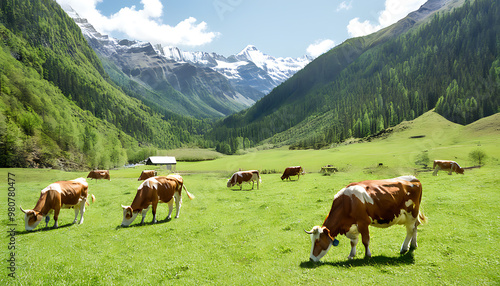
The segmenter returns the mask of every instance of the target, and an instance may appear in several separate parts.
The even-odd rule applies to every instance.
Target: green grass
[[[392,285],[495,285],[500,283],[499,216],[500,211],[498,134],[465,136],[468,127],[450,126],[445,130],[446,136],[409,139],[412,132],[430,134],[439,122],[423,118],[384,140],[349,145],[327,150],[288,151],[284,148],[254,152],[239,156],[227,156],[207,162],[178,162],[177,169],[183,176],[188,190],[197,197],[191,201],[183,193],[183,204],[179,218],[164,222],[168,209],[166,204],[159,204],[157,216],[160,222],[153,225],[150,211],[143,226],[139,225],[140,217],[128,228],[121,228],[122,212],[120,205],[130,204],[140,183],[136,180],[141,171],[151,166],[111,171],[111,181],[90,181],[89,188],[98,200],[88,207],[83,225],[72,225],[74,211],[62,209],[58,229],[44,229],[41,224],[34,232],[25,232],[21,212],[17,209],[16,264],[16,280],[7,276],[6,262],[8,237],[5,231],[1,241],[3,249],[1,284],[12,283],[19,285],[121,285],[125,284],[234,285],[303,285],[322,284],[371,285],[375,284]],[[423,184],[423,210],[429,220],[427,224],[419,226],[418,249],[405,255],[398,254],[406,233],[402,225],[384,229],[370,228],[372,259],[363,259],[363,244],[358,244],[358,257],[352,261],[346,261],[350,248],[348,239],[342,236],[338,247],[332,248],[319,264],[309,262],[310,238],[303,230],[322,223],[331,206],[334,194],[348,183],[365,179],[387,178],[406,174],[416,174]],[[69,172],[29,169],[1,169],[0,178],[7,178],[7,172],[16,173],[16,204],[26,209],[34,206],[41,190],[51,182],[85,176],[87,172]],[[435,177],[429,172],[414,173],[413,157],[425,147],[431,158],[452,158],[467,167],[468,150],[476,149],[478,139],[490,159],[483,168],[467,170],[464,176],[441,173]],[[286,165],[303,165],[308,173],[297,181],[280,181],[280,174],[264,174],[259,190],[252,190],[245,184],[243,191],[225,188],[229,174],[238,169],[283,169]],[[324,176],[316,172],[325,164],[336,164],[342,171],[330,176]],[[7,217],[5,204],[0,213],[0,221],[6,230]],[[2,196],[6,197],[6,183],[3,179]],[[385,163],[383,167],[376,167],[379,162]]]

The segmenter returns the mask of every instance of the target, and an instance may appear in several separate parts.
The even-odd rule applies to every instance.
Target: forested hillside
[[[183,117],[167,112],[151,103],[147,105],[127,95],[109,79],[93,50],[89,47],[80,30],[55,1],[2,0],[0,4],[0,29],[2,66],[0,70],[1,81],[0,122],[1,135],[0,148],[0,166],[9,167],[41,166],[54,167],[74,166],[101,167],[117,166],[131,160],[137,161],[138,154],[142,152],[139,146],[169,148],[196,141],[209,125],[203,121]]]
[[[220,123],[208,137],[220,142],[227,138],[245,138],[257,142],[270,138],[273,143],[289,144],[299,148],[319,147],[338,142],[350,137],[364,137],[395,125],[404,120],[410,120],[433,108],[448,119],[461,124],[466,124],[499,111],[500,100],[500,8],[497,1],[487,0],[470,1],[448,13],[437,13],[428,21],[398,36],[390,37],[386,36],[408,25],[409,19],[404,19],[398,23],[379,32],[362,38],[351,39],[320,57],[257,103],[252,108],[229,117]]]

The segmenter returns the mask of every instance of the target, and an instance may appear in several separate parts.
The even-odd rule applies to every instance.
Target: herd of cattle
[[[348,258],[353,259],[356,253],[356,247],[360,233],[365,250],[365,257],[371,257],[369,246],[370,237],[368,227],[372,226],[384,228],[397,224],[405,225],[407,233],[400,252],[405,253],[411,248],[417,248],[417,226],[426,221],[426,216],[419,209],[422,196],[422,186],[419,180],[413,176],[403,176],[398,178],[383,180],[369,180],[350,184],[338,192],[334,197],[331,209],[324,221],[322,226],[315,226],[309,231],[304,231],[311,236],[312,246],[310,256],[310,261],[319,261],[328,251],[332,245],[337,246],[339,242],[335,236],[344,235],[351,240],[351,249]],[[156,212],[158,202],[168,203],[169,208],[168,221],[172,216],[174,200],[176,204],[176,217],[178,219],[182,201],[181,194],[183,188],[190,199],[195,197],[188,192],[180,175],[157,176],[157,172],[153,170],[142,171],[138,180],[145,180],[140,185],[130,206],[123,206],[123,220],[121,225],[125,227],[130,225],[141,212],[142,217],[141,225],[151,205],[153,216],[153,223],[157,223]],[[59,181],[51,184],[42,190],[38,201],[33,209],[27,210],[20,208],[25,215],[25,229],[29,231],[35,229],[44,218],[47,228],[51,213],[54,218],[54,228],[58,228],[58,216],[61,208],[73,208],[75,212],[74,223],[82,224],[88,195],[88,183],[84,177],[68,181]],[[255,170],[235,172],[227,182],[228,188],[238,185],[241,191],[243,183],[252,183],[252,190],[256,181],[258,190],[261,180],[259,171]],[[440,169],[448,172],[449,176],[454,172],[464,175],[464,170],[455,161],[435,160],[433,167],[435,177]],[[281,180],[296,176],[298,180],[305,171],[299,166],[285,168]],[[96,170],[90,172],[86,178],[110,180],[109,170]],[[91,201],[95,202],[95,196],[91,194]],[[77,220],[79,212],[81,218]]]

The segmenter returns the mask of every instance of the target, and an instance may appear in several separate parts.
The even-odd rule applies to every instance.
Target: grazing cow
[[[54,212],[54,228],[58,228],[58,217],[61,208],[74,208],[75,212],[75,218],[73,223],[77,223],[77,217],[79,212],[81,213],[80,217],[79,224],[83,224],[83,215],[85,211],[85,203],[87,203],[88,189],[88,184],[85,178],[80,178],[70,181],[59,181],[51,184],[41,191],[40,197],[35,207],[31,210],[25,210],[20,207],[21,211],[25,214],[25,229],[28,231],[33,230],[45,216],[46,226],[47,227],[49,219],[48,214]],[[94,195],[92,195],[92,202],[96,201]]]
[[[151,177],[157,176],[157,171],[153,170],[143,170],[139,178],[138,177],[138,181],[145,180]]]
[[[452,175],[452,171],[458,174],[464,174],[464,169],[459,166],[459,164],[453,161],[443,160],[434,160],[433,167],[434,170],[433,175],[436,176],[439,170],[443,170],[448,171],[448,175]]]
[[[227,183],[227,187],[229,188],[233,186],[238,184],[240,187],[240,191],[242,188],[242,183],[245,182],[252,182],[252,189],[254,188],[254,184],[256,180],[257,182],[257,187],[259,190],[259,184],[261,181],[260,175],[258,170],[251,170],[249,171],[241,171],[234,173]]]
[[[87,178],[96,179],[105,179],[110,180],[110,178],[109,171],[107,170],[92,170],[94,171],[90,171],[87,177]]]
[[[361,234],[363,243],[365,247],[365,257],[372,257],[369,248],[369,225],[384,228],[397,224],[402,224],[406,226],[407,235],[402,245],[400,253],[408,252],[410,243],[412,248],[417,248],[417,226],[426,221],[426,217],[419,211],[422,194],[421,182],[412,176],[404,176],[393,179],[366,181],[350,184],[338,192],[334,197],[331,209],[322,226],[316,226],[306,233],[311,234],[312,245],[310,260],[319,261],[327,252],[332,244],[336,247],[339,242],[336,238],[337,235],[344,235],[351,240],[351,249],[348,259],[353,259],[356,253],[356,246],[358,242],[358,235]]]
[[[290,180],[290,176],[298,176],[297,180],[299,179],[301,174],[303,174],[303,170],[301,166],[295,166],[293,167],[288,167],[285,169],[281,178],[283,180],[285,179]]]
[[[189,198],[194,199],[193,195],[189,193],[183,183],[182,177],[178,175],[171,175],[169,176],[159,176],[146,179],[138,188],[135,198],[130,206],[122,206],[123,210],[123,217],[122,226],[129,226],[135,219],[140,212],[142,216],[141,224],[143,224],[150,205],[152,205],[153,223],[157,223],[156,216],[156,211],[158,202],[168,203],[169,207],[169,213],[166,219],[170,219],[173,209],[174,198],[176,203],[176,214],[175,218],[179,217],[180,208],[182,203],[181,194],[183,187]]]

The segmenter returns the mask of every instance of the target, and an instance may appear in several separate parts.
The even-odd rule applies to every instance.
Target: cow
[[[40,197],[34,208],[30,210],[25,210],[20,206],[21,211],[25,214],[25,228],[28,232],[35,228],[45,216],[46,228],[51,217],[47,216],[53,212],[54,216],[54,228],[58,228],[58,217],[61,208],[74,208],[75,212],[75,218],[73,223],[77,223],[77,217],[79,212],[81,213],[80,217],[79,224],[83,224],[83,215],[85,211],[85,204],[87,203],[88,189],[88,184],[85,178],[78,178],[78,179],[67,181],[59,181],[51,184],[42,190]],[[95,200],[95,196],[91,195],[93,203]]]
[[[153,170],[143,170],[139,178],[138,177],[138,181],[145,180],[151,177],[157,176],[157,171]]]
[[[108,170],[92,170],[94,171],[90,171],[87,177],[87,178],[96,179],[105,179],[110,180],[110,175]]]
[[[379,180],[369,180],[350,184],[338,192],[334,197],[331,209],[322,226],[314,226],[310,231],[304,231],[311,235],[312,246],[310,256],[311,261],[317,262],[326,254],[332,245],[337,246],[340,242],[335,238],[339,235],[344,235],[351,240],[351,249],[348,259],[353,259],[356,254],[356,246],[358,242],[358,235],[361,234],[363,243],[365,247],[365,257],[371,257],[369,246],[370,237],[368,226],[372,226],[384,228],[397,224],[405,224],[407,234],[400,251],[401,255],[408,251],[411,243],[411,248],[417,248],[417,226],[427,220],[424,214],[419,210],[422,196],[422,186],[419,180],[412,176],[404,176],[393,179]]]
[[[234,173],[229,180],[228,179],[227,186],[228,188],[233,187],[233,186],[238,184],[240,187],[240,191],[242,188],[242,183],[245,182],[252,182],[252,189],[254,189],[254,184],[256,180],[257,182],[257,189],[259,189],[259,183],[261,182],[261,178],[258,170],[251,170],[249,171],[239,171]]]
[[[284,179],[290,180],[290,176],[298,176],[297,179],[297,180],[299,179],[301,174],[303,174],[303,170],[301,166],[296,166],[292,167],[287,167],[284,171],[282,177],[281,175],[281,180],[285,180]]]
[[[158,202],[168,203],[169,207],[169,213],[165,220],[170,220],[173,209],[174,199],[176,203],[176,214],[175,218],[179,217],[180,208],[182,203],[181,194],[182,189],[186,190],[187,195],[190,199],[194,199],[193,195],[187,191],[186,187],[184,186],[182,177],[178,175],[170,175],[168,176],[158,176],[149,178],[142,182],[137,191],[135,198],[130,206],[122,206],[123,210],[123,220],[121,224],[124,227],[129,226],[135,219],[140,212],[142,215],[141,225],[142,224],[149,209],[150,205],[152,205],[153,218],[152,223],[156,223],[156,211]]]
[[[433,171],[433,176],[437,176],[438,171],[441,170],[448,171],[448,175],[452,175],[452,171],[458,174],[464,174],[464,169],[459,166],[459,164],[454,161],[444,160],[434,160],[433,166],[434,172]]]

